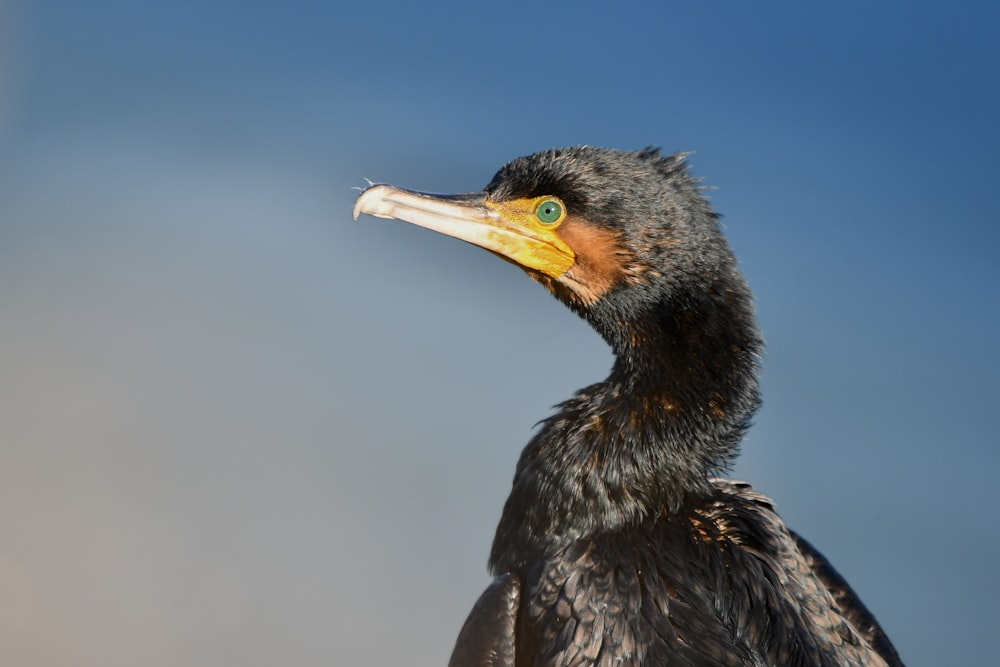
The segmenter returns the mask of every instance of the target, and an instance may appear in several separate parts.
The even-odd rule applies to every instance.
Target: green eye
[[[559,202],[551,199],[548,199],[541,202],[536,209],[536,216],[539,221],[545,224],[551,224],[559,221],[563,213],[563,207]]]

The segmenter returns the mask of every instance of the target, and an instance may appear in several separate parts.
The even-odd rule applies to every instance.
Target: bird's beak
[[[463,240],[491,251],[527,269],[541,272],[557,279],[575,263],[574,253],[555,231],[533,223],[529,212],[521,210],[515,203],[490,203],[485,193],[454,195],[437,195],[406,190],[387,185],[379,184],[366,189],[356,201],[353,212],[355,220],[362,214],[401,220]]]

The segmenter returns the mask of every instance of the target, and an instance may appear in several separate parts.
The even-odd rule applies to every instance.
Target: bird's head
[[[611,344],[617,358],[608,379],[581,392],[547,422],[528,449],[554,446],[560,453],[553,461],[576,455],[594,484],[582,488],[605,489],[586,502],[617,508],[614,512],[580,511],[581,518],[601,516],[613,523],[636,520],[666,505],[675,510],[691,494],[707,493],[712,487],[707,478],[730,463],[760,401],[757,374],[762,342],[754,319],[751,295],[717,219],[681,155],[665,156],[655,149],[626,152],[587,146],[545,151],[515,160],[502,167],[482,192],[463,195],[430,195],[382,185],[371,186],[358,199],[353,213],[405,220],[481,246],[520,266],[585,319]],[[534,490],[527,495],[534,498],[562,478],[560,469],[546,468],[545,457],[526,456],[514,483]],[[535,532],[544,534],[565,515],[553,517],[540,510]],[[566,496],[579,499],[571,483]],[[584,534],[596,527],[580,525]]]
[[[404,220],[481,246],[518,265],[594,326],[621,356],[648,340],[665,315],[673,317],[702,298],[744,301],[749,309],[749,295],[715,215],[681,155],[664,156],[656,148],[630,152],[585,146],[545,151],[513,160],[501,168],[482,192],[462,195],[431,195],[378,184],[367,189],[358,199],[353,213]]]

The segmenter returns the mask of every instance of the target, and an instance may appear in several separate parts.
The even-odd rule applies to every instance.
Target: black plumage
[[[713,211],[681,155],[665,156],[653,149],[631,152],[577,146],[516,159],[501,169],[482,193],[445,198],[376,185],[362,194],[354,211],[407,220],[478,244],[518,264],[602,334],[616,354],[609,378],[580,391],[546,420],[522,453],[491,552],[490,566],[497,579],[480,598],[459,635],[451,665],[901,665],[891,643],[851,589],[818,552],[784,526],[769,500],[744,484],[714,477],[728,467],[759,403],[758,376],[762,342],[754,317],[751,294]]]

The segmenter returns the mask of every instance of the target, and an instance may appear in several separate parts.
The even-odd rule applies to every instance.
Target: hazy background
[[[534,3],[61,2],[40,0],[0,6],[0,664],[22,667],[393,664],[444,665],[466,612],[487,582],[485,560],[519,451],[550,406],[608,371],[611,356],[597,336],[516,269],[475,248],[399,223],[349,217],[356,187],[371,179],[435,191],[479,190],[503,162],[543,148],[582,143],[692,151],[755,291],[768,346],[763,408],[734,473],[775,498],[784,517],[825,552],[870,604],[910,666],[993,662],[1000,593],[997,462],[1000,198],[1000,11],[995,3]]]

